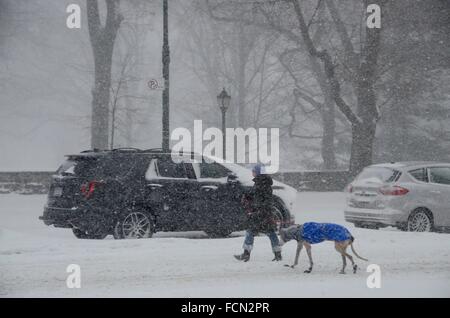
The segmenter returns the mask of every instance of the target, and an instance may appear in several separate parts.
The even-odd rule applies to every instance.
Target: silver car
[[[403,230],[420,232],[431,231],[450,231],[450,163],[424,162],[399,162],[393,163],[372,165],[364,169],[348,187],[347,206],[345,210],[345,219],[358,227],[372,228],[376,229],[388,226],[393,226]]]

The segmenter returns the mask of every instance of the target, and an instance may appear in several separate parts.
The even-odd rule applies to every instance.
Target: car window
[[[156,158],[155,160],[151,160],[151,161],[145,174],[145,179],[148,180],[157,179],[158,177],[158,175],[156,171]]]
[[[422,169],[417,169],[409,171],[409,172],[412,177],[418,181],[424,182],[428,182],[428,178],[426,169],[424,168],[420,168]]]
[[[100,174],[101,167],[100,160],[92,158],[73,158],[75,159],[70,159],[63,162],[61,166],[57,169],[56,174],[58,175],[65,176],[82,177],[80,178],[94,177]]]
[[[200,178],[226,178],[232,172],[223,166],[215,162],[211,163],[202,162],[199,165]]]
[[[188,178],[188,177],[184,163],[175,163],[171,160],[157,160],[156,164],[157,170],[157,172],[160,177],[171,178]]]
[[[75,170],[76,162],[73,160],[67,160],[63,162],[57,170],[56,173],[58,175],[73,175],[75,174]]]
[[[112,158],[106,161],[103,165],[103,173],[104,177],[111,178],[121,177],[120,178],[131,176],[136,174],[137,161],[136,158],[128,158],[120,157],[118,158]]]
[[[441,184],[450,185],[450,167],[434,167],[429,169],[430,171],[430,182],[435,183]]]
[[[399,171],[383,167],[369,167],[367,168],[366,168],[360,173],[356,179],[356,181],[366,180],[368,179],[373,180],[377,180],[381,182],[392,182],[398,179],[400,173]]]
[[[192,164],[190,163],[181,163],[184,165],[187,175],[188,178],[191,179],[196,179],[196,174]]]

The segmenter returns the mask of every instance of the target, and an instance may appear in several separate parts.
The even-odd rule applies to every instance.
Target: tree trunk
[[[108,149],[109,136],[109,111],[111,80],[112,58],[113,54],[114,44],[122,18],[118,12],[119,0],[106,0],[107,14],[105,26],[101,27],[98,0],[87,0],[87,7],[88,23],[91,45],[93,50],[95,70],[95,83],[92,92],[93,97],[92,102],[91,133],[91,145],[92,149]]]
[[[333,170],[337,168],[337,165],[335,153],[335,148],[334,144],[336,123],[335,120],[335,106],[334,101],[330,97],[328,93],[324,92],[325,98],[324,108],[322,112],[323,131],[321,149],[321,153],[323,161],[323,168],[326,170]]]
[[[110,92],[111,82],[111,60],[108,61],[108,56],[101,56],[96,52],[94,54],[96,62],[95,63],[95,85],[92,93],[93,97],[92,104],[91,133],[91,147],[94,149],[108,149],[109,115]]]
[[[327,170],[337,169],[334,143],[336,126],[335,117],[335,104],[331,90],[330,84],[315,57],[309,54],[309,60],[314,74],[324,97],[324,106],[321,112],[322,123],[323,129],[321,149],[321,154],[323,162],[323,168]]]
[[[323,169],[328,170],[335,170],[337,166],[334,143],[335,139],[336,124],[335,119],[335,103],[332,95],[330,86],[325,77],[324,71],[320,66],[316,58],[308,54],[312,69],[314,74],[318,82],[324,98],[324,106],[322,112],[321,110],[322,125],[323,130],[321,146],[321,154],[323,162]],[[325,32],[325,28],[320,24],[312,39],[314,43],[319,43]],[[325,18],[325,2],[323,1],[318,3],[318,18],[321,19]]]
[[[125,98],[125,106],[126,104],[125,113],[125,131],[124,135],[125,143],[125,147],[133,147],[133,102],[131,98],[129,97],[131,93],[127,82],[125,82],[123,86],[123,89],[126,97]]]
[[[239,40],[238,49],[238,58],[239,64],[238,75],[238,111],[237,115],[238,119],[238,127],[246,128],[246,123],[245,121],[246,117],[245,112],[246,88],[246,67],[248,56],[248,50],[246,46],[246,39],[244,27],[243,25],[239,25],[239,29],[238,42]]]
[[[381,33],[380,29],[374,28],[366,28],[366,37],[365,44],[361,53],[361,62],[358,71],[358,82],[356,91],[357,95],[357,114],[360,119],[359,123],[353,123],[352,128],[352,148],[350,162],[350,174],[355,175],[365,167],[372,164],[373,145],[375,138],[377,123],[379,119],[379,115],[377,107],[377,100],[375,90],[376,75],[380,45]]]
[[[351,154],[349,170],[351,175],[355,176],[365,167],[372,164],[373,149],[373,145],[375,137],[376,128],[376,124],[364,123],[352,125],[352,139]]]

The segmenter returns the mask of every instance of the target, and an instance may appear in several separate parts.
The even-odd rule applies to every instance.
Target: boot
[[[282,256],[280,251],[276,251],[278,252],[274,252],[274,259],[271,261],[280,261],[282,260]]]
[[[250,258],[250,252],[246,250],[244,250],[243,254],[239,255],[234,255],[235,258],[240,261],[248,262]]]

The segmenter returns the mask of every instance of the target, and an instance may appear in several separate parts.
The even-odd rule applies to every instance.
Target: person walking
[[[273,213],[273,193],[272,188],[273,180],[269,175],[265,174],[265,170],[263,165],[257,164],[252,169],[254,185],[251,191],[243,196],[242,202],[247,213],[247,230],[245,236],[243,247],[244,250],[242,254],[233,256],[238,260],[246,262],[249,261],[254,242],[254,236],[260,233],[264,233],[269,237],[274,255],[275,255],[273,261],[282,261],[281,251],[281,247],[276,231],[276,224]]]

